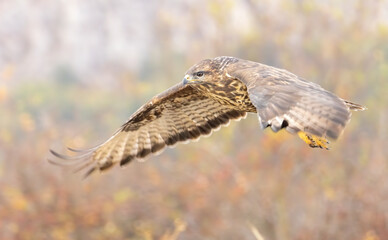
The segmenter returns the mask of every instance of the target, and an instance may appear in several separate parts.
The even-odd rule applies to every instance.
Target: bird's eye
[[[202,77],[204,74],[204,72],[203,71],[200,71],[195,74],[197,78],[198,77]]]

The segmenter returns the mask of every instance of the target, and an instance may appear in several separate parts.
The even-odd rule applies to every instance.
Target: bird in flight
[[[337,139],[350,119],[351,114],[350,110],[365,110],[365,107],[340,98],[317,84],[305,80],[288,71],[259,63],[232,57],[223,56],[212,59],[205,59],[196,64],[189,69],[181,82],[156,96],[137,110],[107,141],[95,147],[85,150],[67,149],[78,154],[74,156],[63,155],[52,150],[49,151],[58,159],[50,161],[57,164],[66,163],[60,160],[67,160],[68,163],[76,165],[79,170],[87,169],[85,177],[98,170],[103,172],[116,164],[123,166],[135,159],[141,159],[152,153],[158,153],[166,147],[181,142],[198,139],[202,135],[209,135],[214,131],[227,124],[232,120],[239,120],[246,117],[247,113],[256,113],[262,129],[269,127],[275,132],[285,129],[292,134],[296,134],[311,147],[328,149],[328,139]]]

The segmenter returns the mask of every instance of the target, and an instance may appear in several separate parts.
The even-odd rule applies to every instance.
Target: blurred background
[[[352,239],[369,240],[388,239],[388,1],[343,0],[308,1],[254,0],[173,0],[51,1],[0,0],[0,239],[262,239]],[[275,134],[268,130],[262,131],[254,114],[197,142],[177,146],[143,163],[133,162],[124,169],[116,167],[104,174],[95,174],[83,181],[81,174],[47,163],[49,148],[64,152],[64,146],[88,148],[104,141],[139,107],[153,96],[180,81],[188,68],[202,59],[228,55],[251,60],[287,69],[300,76],[316,83],[344,98],[368,106],[368,111],[353,113],[353,118],[338,141],[332,143],[330,151],[309,148],[297,137],[284,132]]]

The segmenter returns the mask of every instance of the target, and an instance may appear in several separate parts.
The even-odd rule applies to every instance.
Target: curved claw
[[[300,131],[299,133],[298,131],[298,136],[311,147],[314,148],[318,147],[321,148],[328,150],[329,150],[328,144],[330,143],[327,139],[323,137],[319,137],[311,134]]]

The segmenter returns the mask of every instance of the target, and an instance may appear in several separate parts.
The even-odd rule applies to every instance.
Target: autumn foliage
[[[387,1],[252,1],[215,0],[183,1],[52,1],[44,0],[31,3],[16,1],[0,2],[0,239],[284,239],[307,240],[340,239],[379,240],[388,239],[388,30]],[[79,148],[92,147],[107,138],[139,107],[154,95],[180,81],[188,67],[202,59],[221,55],[230,55],[287,69],[304,78],[318,83],[341,97],[367,106],[367,111],[353,113],[352,119],[338,141],[332,142],[330,151],[309,148],[300,139],[285,132],[275,134],[268,130],[261,131],[255,115],[220,130],[208,138],[186,145],[181,144],[143,162],[133,162],[123,169],[116,167],[105,174],[96,174],[85,180],[70,169],[48,164],[49,148],[65,152],[64,145]]]

